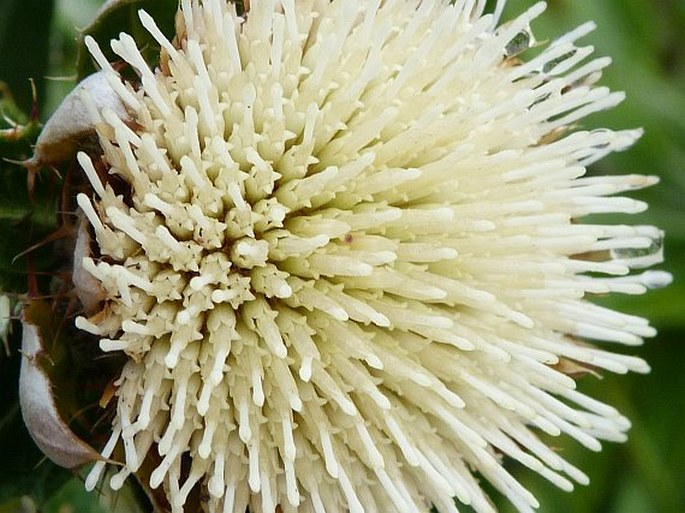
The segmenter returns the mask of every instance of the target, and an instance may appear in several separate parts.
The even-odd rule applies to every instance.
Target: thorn
[[[28,293],[28,297],[31,298],[39,296],[39,289],[37,279],[36,280],[35,264],[32,257],[27,259],[27,268],[28,278],[27,283]]]
[[[24,160],[20,160],[12,159],[5,157],[1,159],[5,162],[23,167],[27,167],[27,160],[31,160],[30,159]]]
[[[36,85],[34,79],[30,77],[30,81],[32,92],[32,106],[30,116],[31,121],[38,123],[39,121],[39,115],[38,98]]]
[[[27,185],[28,195],[32,204],[34,201],[35,182],[36,176],[39,172],[42,166],[38,161],[35,155],[33,157],[23,160],[18,160],[6,158],[3,158],[4,161],[24,168],[27,173]]]
[[[13,265],[18,259],[31,253],[37,249],[45,245],[70,235],[71,226],[63,225],[56,230],[51,234],[44,239],[31,246],[13,257],[12,261]],[[36,273],[34,268],[28,271],[30,275],[34,275],[34,277]]]

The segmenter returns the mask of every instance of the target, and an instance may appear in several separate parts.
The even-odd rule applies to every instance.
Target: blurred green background
[[[551,441],[568,459],[589,474],[593,483],[568,495],[528,472],[520,472],[521,479],[540,500],[542,513],[685,513],[685,281],[685,204],[685,0],[549,0],[548,10],[533,26],[538,41],[548,40],[590,19],[600,27],[583,41],[596,47],[596,54],[612,56],[614,63],[605,74],[602,84],[627,92],[628,101],[612,111],[595,115],[584,122],[584,127],[645,128],[645,136],[630,151],[608,157],[593,167],[593,174],[638,173],[659,175],[661,185],[634,195],[650,202],[651,210],[636,221],[623,217],[619,222],[654,224],[666,230],[666,263],[661,267],[673,273],[675,281],[669,288],[638,297],[619,297],[603,301],[621,310],[649,317],[661,333],[638,351],[652,364],[652,373],[645,376],[623,376],[585,377],[579,386],[591,394],[619,407],[634,423],[627,445],[605,444],[603,452],[597,455],[564,440]],[[44,121],[74,84],[77,30],[86,26],[103,0],[0,0],[0,79],[7,83],[21,111],[31,111],[30,76],[36,80],[40,120]],[[43,461],[23,430],[15,402],[17,347],[14,340],[11,357],[0,356],[0,513],[41,511],[47,513],[136,512],[128,489],[118,494],[86,494],[78,478]],[[8,203],[22,180],[0,183],[0,218],[19,218],[28,213],[9,209]],[[505,20],[534,4],[531,0],[508,0]],[[16,240],[0,239],[0,255],[17,247]],[[501,512],[509,513],[515,510],[501,500]]]

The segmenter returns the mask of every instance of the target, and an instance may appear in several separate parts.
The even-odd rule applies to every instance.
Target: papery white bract
[[[525,63],[515,56],[530,45],[529,23],[545,9],[539,3],[512,22],[498,26],[497,15],[483,14],[485,1],[401,0],[255,0],[244,20],[226,0],[182,0],[175,42],[168,41],[144,11],[140,20],[162,47],[159,69],[149,69],[129,35],[110,42],[113,50],[140,75],[136,84],[122,80],[92,39],[87,44],[135,123],[91,103],[107,168],[125,194],[102,182],[90,157],[78,156],[94,192],[77,200],[92,227],[100,254],[76,262],[101,283],[107,294],[100,313],[76,320],[79,327],[99,337],[103,351],[124,351],[130,358],[117,382],[117,407],[105,458],[122,446],[126,461],[109,482],[115,489],[153,453],[160,462],[148,480],[151,487],[163,486],[173,511],[182,512],[190,491],[199,488],[204,509],[213,512],[366,512],[456,512],[460,501],[480,513],[495,511],[478,480],[486,479],[524,513],[538,503],[506,470],[501,456],[515,459],[567,491],[587,477],[538,439],[537,433],[566,434],[595,451],[602,440],[623,441],[630,423],[611,407],[578,392],[567,368],[647,372],[644,360],[604,349],[605,342],[636,345],[655,332],[645,320],[591,304],[588,295],[614,292],[638,294],[666,279],[662,274],[631,274],[631,269],[661,261],[661,231],[647,226],[584,224],[584,215],[642,212],[644,203],[617,194],[656,183],[652,176],[586,177],[586,166],[609,153],[630,147],[640,131],[573,130],[582,117],[617,105],[624,96],[593,85],[609,59],[587,60],[593,49],[574,45],[593,25],[585,25],[555,41]],[[97,462],[86,482],[93,489],[106,465]]]

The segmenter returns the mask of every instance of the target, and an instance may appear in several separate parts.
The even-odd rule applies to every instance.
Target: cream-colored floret
[[[334,513],[457,512],[453,497],[480,513],[495,511],[477,479],[486,479],[524,513],[539,504],[506,470],[501,455],[514,459],[567,491],[588,478],[540,440],[536,433],[565,434],[595,451],[603,440],[622,441],[630,423],[613,408],[576,391],[574,380],[563,373],[563,361],[619,373],[649,370],[644,360],[604,349],[603,341],[634,345],[655,333],[645,320],[591,304],[587,295],[615,292],[636,294],[669,281],[663,272],[630,273],[661,260],[661,232],[653,227],[587,224],[580,219],[591,214],[641,212],[646,205],[619,194],[655,183],[655,178],[638,176],[587,177],[585,167],[608,153],[629,147],[640,131],[564,131],[589,114],[615,106],[624,96],[593,85],[608,59],[585,60],[593,49],[575,45],[591,23],[559,39],[526,62],[515,61],[531,39],[529,23],[545,9],[542,3],[502,26],[480,0],[254,0],[245,19],[226,0],[181,0],[179,30],[173,45],[142,10],[140,20],[163,49],[163,67],[151,69],[126,33],[110,43],[115,53],[139,74],[140,88],[119,77],[92,38],[86,43],[135,123],[96,108],[99,137],[109,172],[129,188],[123,195],[101,182],[88,155],[78,155],[93,192],[76,198],[98,241],[99,256],[76,262],[101,284],[106,296],[102,312],[76,325],[98,337],[103,351],[123,351],[130,357],[118,379],[112,436],[101,453],[107,458],[123,446],[124,464],[108,481],[116,489],[154,453],[160,459],[147,484],[164,488],[173,512],[182,512],[190,492],[199,486],[204,510],[223,513],[298,512]],[[106,465],[96,463],[85,484],[95,487]]]

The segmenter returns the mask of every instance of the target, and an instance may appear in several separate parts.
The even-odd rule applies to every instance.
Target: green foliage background
[[[653,367],[651,375],[586,377],[580,387],[618,407],[634,422],[629,443],[621,445],[606,444],[602,454],[593,454],[565,440],[551,441],[574,463],[590,475],[593,484],[568,495],[528,472],[521,472],[521,479],[541,501],[541,512],[568,513],[680,513],[685,510],[685,347],[685,168],[685,4],[684,0],[549,0],[548,12],[533,25],[537,38],[545,41],[588,20],[595,20],[600,28],[584,40],[596,46],[596,54],[613,56],[614,64],[606,73],[602,83],[627,92],[628,100],[615,110],[593,116],[584,125],[617,128],[645,127],[646,134],[631,151],[611,156],[594,167],[593,173],[651,173],[662,177],[662,184],[636,195],[650,202],[651,210],[636,222],[655,224],[667,230],[665,269],[673,273],[675,281],[669,288],[638,297],[612,298],[606,302],[621,310],[649,317],[661,332],[640,351]],[[36,80],[40,118],[44,122],[74,84],[77,31],[89,22],[103,0],[0,0],[0,80],[7,83],[21,112],[31,111],[30,76]],[[41,511],[45,513],[137,512],[132,489],[115,494],[85,494],[78,478],[42,460],[23,427],[16,403],[18,343],[15,336],[11,341],[11,357],[0,353],[0,513]],[[20,263],[10,267],[11,257],[25,247],[28,235],[47,233],[54,225],[49,204],[29,205],[22,170],[4,162],[0,164],[0,268],[4,290],[16,289],[26,275]],[[9,147],[0,141],[0,155],[14,159],[28,156],[28,144]],[[509,0],[506,18],[532,5],[532,0]],[[21,122],[28,120],[4,98],[0,100],[3,113]],[[515,511],[502,501],[502,513]],[[9,126],[0,119],[0,129]]]

